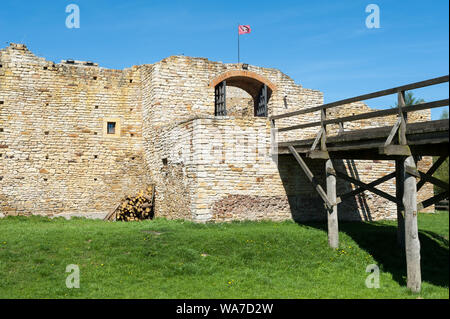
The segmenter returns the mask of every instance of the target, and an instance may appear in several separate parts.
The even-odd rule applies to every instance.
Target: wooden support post
[[[326,151],[327,131],[326,124],[324,124],[324,121],[326,121],[326,109],[322,109],[321,112],[321,123],[322,133],[321,137],[320,142],[321,143],[320,148],[322,151]]]
[[[420,243],[418,235],[417,212],[417,190],[416,177],[408,172],[412,169],[416,169],[416,165],[413,156],[408,156],[404,162],[404,187],[403,202],[405,213],[405,245],[407,268],[407,287],[414,293],[420,292],[421,286],[420,248]]]
[[[404,181],[405,177],[405,157],[401,160],[396,160],[396,193],[397,203],[396,201],[397,209],[397,242],[400,248],[405,252],[405,214],[403,200],[405,192],[405,185]],[[403,113],[403,107],[405,107],[405,91],[401,91],[397,93],[398,103],[398,141],[400,145],[407,145],[406,134],[406,129],[407,113]],[[387,137],[391,139],[392,142],[392,137]],[[417,189],[414,193],[417,194]]]
[[[333,173],[334,170],[332,162],[330,159],[328,159],[325,166],[326,170],[326,183],[328,200],[332,203],[331,207],[327,208],[328,233],[328,243],[331,248],[338,248],[339,244],[338,223],[336,197],[336,177]]]
[[[405,91],[402,91],[398,92],[398,115],[401,122],[400,124],[398,137],[399,135],[399,144],[402,145],[407,145],[406,133],[407,113],[402,111],[404,106],[405,108]]]
[[[405,252],[405,228],[404,213],[404,209],[402,200],[404,191],[404,160],[395,160],[396,178],[396,195],[397,203],[396,201],[397,211],[397,243],[400,248]]]
[[[340,122],[338,123],[339,127],[339,130],[338,134],[343,134],[344,132],[344,122]]]

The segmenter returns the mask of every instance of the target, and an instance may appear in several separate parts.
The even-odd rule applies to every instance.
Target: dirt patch
[[[150,230],[142,230],[141,232],[147,233],[150,234],[157,236],[161,235],[162,233],[163,232],[159,232]]]

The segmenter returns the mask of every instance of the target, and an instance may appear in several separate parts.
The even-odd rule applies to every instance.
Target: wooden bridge
[[[337,206],[343,199],[354,196],[365,191],[369,191],[397,204],[398,242],[405,251],[407,266],[407,286],[414,292],[420,291],[421,285],[420,254],[420,244],[418,235],[417,212],[442,200],[449,197],[449,184],[432,176],[448,156],[449,130],[449,119],[412,123],[408,123],[408,113],[450,105],[448,99],[413,105],[405,105],[405,92],[411,90],[449,82],[449,75],[375,92],[315,107],[270,117],[272,127],[282,132],[318,127],[316,138],[278,142],[278,154],[292,154],[295,158],[323,201],[328,212],[328,242],[331,247],[337,248],[339,244],[338,229]],[[375,160],[395,160],[395,171],[377,180],[367,184],[334,169],[332,159]],[[397,93],[398,107],[384,110],[380,110],[338,118],[327,119],[327,110],[347,104]],[[344,123],[353,121],[397,115],[396,125],[348,131],[343,131]],[[277,120],[302,115],[309,114],[320,111],[320,121],[280,128],[276,127]],[[305,158],[327,160],[324,168],[326,175],[326,190],[319,184],[306,163]],[[417,192],[427,181],[446,190],[420,203],[417,203]],[[438,159],[427,172],[422,172],[417,169],[416,163],[420,156],[437,156]],[[357,188],[345,194],[336,196],[336,178],[340,178],[354,184]],[[396,197],[376,188],[376,186],[393,178],[396,178]],[[327,125],[340,125],[338,135],[327,136]]]

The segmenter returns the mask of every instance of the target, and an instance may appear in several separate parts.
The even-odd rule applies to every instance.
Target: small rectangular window
[[[107,125],[107,134],[115,134],[116,126],[116,122],[108,122]]]
[[[102,133],[104,137],[113,138],[119,138],[121,134],[121,119],[116,117],[114,117],[109,118],[103,118],[103,120],[102,127],[103,125]]]

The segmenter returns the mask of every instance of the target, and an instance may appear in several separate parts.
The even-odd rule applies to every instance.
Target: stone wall
[[[197,221],[225,221],[239,219],[265,219],[280,220],[293,217],[300,220],[321,219],[326,216],[320,200],[296,162],[289,156],[278,159],[278,163],[266,157],[256,156],[253,149],[248,149],[258,138],[267,152],[270,147],[270,125],[267,119],[253,117],[253,100],[250,94],[234,87],[227,86],[227,109],[229,117],[214,117],[214,85],[231,75],[252,77],[268,84],[273,91],[269,101],[269,114],[280,114],[323,104],[323,95],[320,91],[306,89],[296,84],[288,77],[277,70],[249,66],[247,71],[239,70],[240,65],[212,62],[205,59],[180,56],[174,56],[147,67],[146,96],[143,103],[146,114],[144,132],[149,131],[147,144],[158,146],[146,152],[148,160],[153,163],[149,168],[156,180],[160,180],[162,193],[168,194],[167,184],[189,185],[185,193],[166,198],[160,194],[160,215],[177,218],[181,215],[170,208],[172,203],[176,203],[186,211],[189,205],[192,214],[191,218]],[[396,217],[396,208],[394,204],[376,195],[366,192],[354,198],[344,201],[340,206],[340,217],[349,220],[372,220]],[[385,161],[342,161],[335,164],[343,170],[367,183],[394,171],[394,163]],[[330,109],[329,118],[346,116],[371,111],[364,103],[353,103],[336,109]],[[346,130],[394,124],[396,117],[393,116],[375,121],[359,121],[346,124]],[[320,114],[316,113],[276,121],[277,127],[282,127],[319,120]],[[318,128],[279,133],[279,141],[296,138],[314,138]],[[184,171],[184,178],[172,178],[165,173],[161,175],[163,158],[169,160],[165,170]],[[324,163],[312,160],[311,164],[318,179],[323,179]],[[392,180],[377,187],[395,196],[395,181]],[[338,184],[339,194],[352,189],[351,185],[340,180]],[[433,191],[430,185],[419,193],[419,200]],[[418,164],[426,169],[430,164],[430,157]],[[337,134],[337,127],[330,126],[330,134]],[[430,115],[422,112],[418,120]]]
[[[282,220],[292,218],[299,220],[323,219],[326,215],[320,200],[294,159],[290,156],[274,157],[271,147],[271,126],[268,119],[253,116],[255,89],[264,82],[271,92],[268,108],[269,115],[280,114],[323,104],[323,94],[319,91],[304,88],[279,70],[250,66],[244,71],[241,64],[225,64],[201,58],[173,56],[156,63],[138,66],[122,70],[108,70],[91,63],[65,61],[58,64],[34,56],[24,45],[12,45],[0,52],[0,212],[11,214],[105,213],[117,204],[122,196],[133,194],[149,183],[156,184],[156,216],[194,220],[199,222],[262,219]],[[364,193],[340,204],[339,218],[350,220],[372,220],[396,217],[396,206],[374,194]],[[393,171],[394,163],[385,161],[343,161],[334,163],[341,169],[367,183]],[[231,79],[227,92],[228,116],[214,116],[214,85],[225,79]],[[329,111],[330,118],[355,114],[371,110],[363,103],[354,103]],[[277,128],[319,120],[317,113],[277,120]],[[279,134],[279,141],[315,137],[318,127]],[[361,121],[346,124],[345,130],[392,124],[396,121],[394,116],[378,121]],[[320,182],[324,183],[324,162],[308,161]],[[392,180],[378,187],[395,196],[395,184]],[[429,119],[429,112],[419,112],[411,117],[412,121]],[[427,185],[419,192],[419,200],[432,194],[432,187]],[[338,194],[349,191],[352,186],[339,180]],[[431,158],[425,158],[418,164],[424,171],[431,165]],[[116,134],[108,134],[107,122],[116,122]],[[337,126],[330,126],[330,134],[337,133]]]
[[[0,51],[0,140],[0,211],[9,214],[42,214],[49,215],[61,213],[81,212],[85,213],[96,212],[102,213],[111,209],[121,196],[137,191],[144,182],[141,91],[139,70],[135,68],[123,70],[109,70],[83,64],[55,63],[35,56],[24,46],[14,44]],[[114,138],[104,133],[105,119],[116,119],[119,131]]]
[[[150,146],[145,151],[149,171],[154,181],[159,185],[157,195],[157,213],[171,218],[188,217],[172,208],[172,202],[186,211],[190,207],[191,218],[197,221],[243,219],[273,219],[280,220],[292,217],[287,198],[276,163],[264,157],[253,156],[245,147],[252,146],[253,141],[260,139],[265,157],[270,149],[270,125],[267,118],[254,118],[253,113],[253,99],[251,95],[233,86],[227,86],[227,109],[229,117],[214,117],[214,81],[230,71],[237,76],[254,77],[270,85],[272,92],[268,107],[269,114],[278,114],[303,108],[319,105],[324,101],[321,92],[303,88],[278,70],[249,66],[248,71],[240,71],[241,65],[213,62],[206,59],[181,56],[173,56],[152,65],[143,66],[142,74],[143,82],[144,132],[144,143]],[[186,191],[170,197],[168,186],[175,184],[176,190],[185,187]],[[167,172],[184,171],[184,178],[171,178],[176,175]],[[299,119],[288,119],[281,122],[286,125],[299,123]],[[266,206],[264,210],[250,204],[254,200]],[[301,136],[306,133],[293,132],[290,136]],[[180,157],[180,152],[186,155],[186,144],[189,156]],[[309,183],[303,185],[311,194]],[[242,209],[250,205],[254,209]]]
[[[195,58],[183,56],[172,56],[154,64],[143,66],[145,70],[145,84],[143,103],[147,116],[149,127],[160,127],[194,116],[214,115],[214,81],[227,72],[235,72],[236,76],[248,77],[257,76],[259,80],[265,81],[273,85],[273,90],[268,107],[269,115],[275,115],[323,104],[323,95],[320,91],[307,89],[297,84],[290,78],[277,69],[262,68],[250,65],[247,71],[242,70],[241,64],[226,64],[215,62],[202,58]],[[312,120],[311,117],[298,119],[298,118],[280,120],[280,127]],[[248,112],[249,116],[233,114],[237,117],[253,117],[253,112]],[[236,92],[232,87],[230,93]],[[299,133],[302,137],[306,132]]]
[[[252,117],[254,116],[254,102],[252,96],[250,95],[242,89],[235,87],[227,87],[226,103],[227,115],[239,118]]]
[[[196,187],[195,180],[196,168],[192,163],[187,154],[192,153],[193,122],[188,120],[178,123],[174,123],[168,127],[153,130],[153,136],[146,141],[145,156],[148,160],[146,170],[149,177],[156,186],[156,204],[155,211],[158,216],[174,219],[192,219],[192,207],[191,205],[192,197]]]
[[[309,220],[320,220],[327,217],[321,200],[312,188],[306,177],[293,157],[288,155],[273,157],[270,148],[270,125],[266,119],[257,118],[237,119],[229,117],[218,118],[210,116],[192,118],[163,129],[154,143],[156,147],[148,150],[152,155],[154,180],[159,181],[161,195],[157,194],[159,205],[159,215],[171,218],[185,218],[203,222],[207,221],[258,220],[264,219],[281,220],[293,218],[300,221]],[[343,220],[375,220],[396,218],[396,208],[395,204],[369,192],[365,192],[351,199],[347,199],[339,205],[339,218]],[[347,161],[335,161],[336,168],[361,181],[369,183],[395,170],[395,162],[373,160],[361,161],[345,160]],[[308,164],[324,188],[324,161],[308,160]],[[395,179],[377,186],[381,190],[395,196]],[[338,179],[337,189],[339,195],[354,189],[350,183]],[[430,189],[423,188],[419,193],[419,201],[430,195]],[[426,159],[419,162],[419,168],[424,170],[432,164]],[[166,172],[184,172],[179,177]],[[178,191],[169,192],[172,187]],[[188,211],[193,212],[189,217]]]

